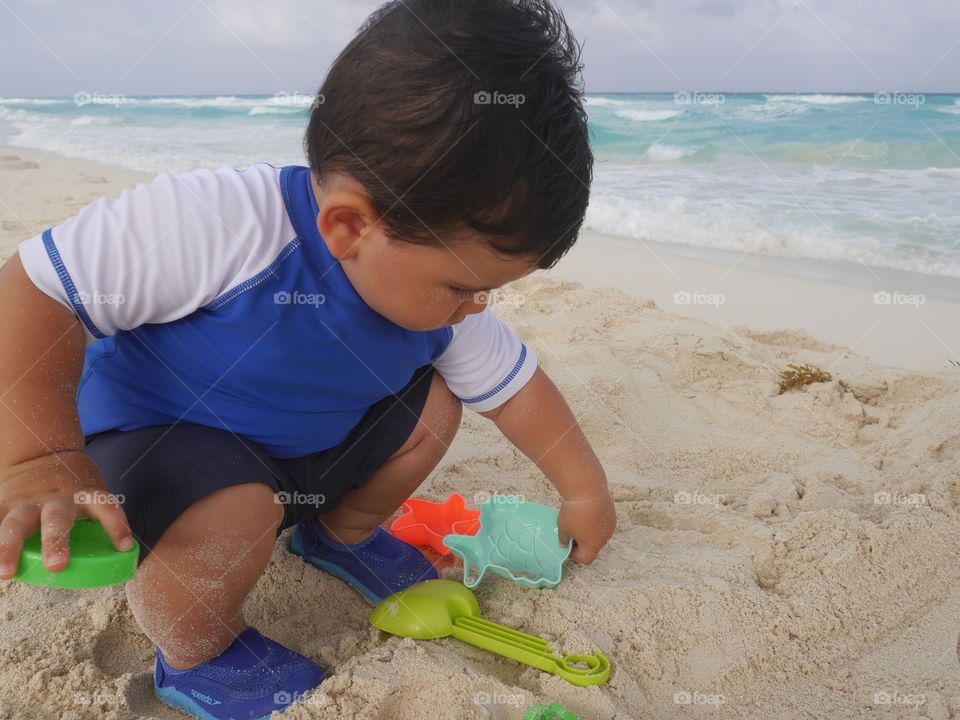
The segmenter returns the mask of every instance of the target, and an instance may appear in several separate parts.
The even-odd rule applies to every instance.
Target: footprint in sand
[[[130,616],[121,616],[99,634],[93,650],[93,661],[97,668],[110,677],[119,677],[130,672],[134,675],[126,689],[125,698],[130,711],[142,717],[175,720],[183,716],[156,699],[153,687],[153,666],[155,659],[155,650],[153,644],[137,627]]]
[[[14,155],[8,155],[6,156],[0,156],[0,169],[8,169],[15,170],[20,169],[24,170],[29,169],[35,169],[40,168],[38,164],[32,161],[22,159],[18,156]]]
[[[155,720],[184,720],[185,716],[162,702],[155,696],[152,671],[148,673],[140,673],[133,678],[127,688],[125,698],[130,712],[135,713],[137,717]]]
[[[99,635],[93,650],[93,662],[101,671],[110,676],[117,677],[129,672],[151,669],[154,658],[154,647],[151,641],[135,626],[128,619],[118,620],[105,628]]]

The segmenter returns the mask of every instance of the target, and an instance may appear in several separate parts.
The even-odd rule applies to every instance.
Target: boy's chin
[[[393,323],[406,330],[416,332],[428,332],[440,329],[445,327],[449,327],[452,323],[446,322],[439,324],[429,325],[418,323],[398,322],[394,320]]]
[[[405,330],[417,332],[427,332],[437,330],[444,328],[451,327],[461,321],[454,318],[450,318],[438,323],[425,323],[422,321],[413,320],[405,318],[393,318],[387,317],[387,319]]]

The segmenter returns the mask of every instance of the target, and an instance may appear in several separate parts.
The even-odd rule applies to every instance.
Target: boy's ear
[[[341,261],[349,258],[356,254],[359,244],[368,233],[378,225],[378,217],[366,194],[352,190],[341,190],[332,193],[324,199],[317,216],[317,227],[332,255]]]

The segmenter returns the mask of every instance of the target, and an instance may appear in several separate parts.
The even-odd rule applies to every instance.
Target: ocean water
[[[625,244],[659,241],[688,246],[798,257],[854,261],[942,276],[960,277],[960,95],[862,94],[675,94],[588,94],[587,106],[596,161],[594,186],[585,226]],[[0,144],[37,148],[149,172],[180,172],[226,164],[241,167],[264,160],[277,164],[304,163],[301,142],[311,96],[281,94],[270,96],[118,97],[96,95],[62,98],[0,98]]]

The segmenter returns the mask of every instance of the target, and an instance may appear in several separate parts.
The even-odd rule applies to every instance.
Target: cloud
[[[955,0],[876,0],[840,3],[828,0],[558,0],[584,49],[586,90],[655,91],[687,89],[739,91],[766,90],[872,91],[879,89],[957,91],[960,28]],[[275,0],[269,4],[248,0],[170,0],[164,3],[120,3],[104,0],[54,4],[48,0],[7,0],[0,7],[0,64],[20,70],[0,75],[0,95],[70,95],[80,89],[139,94],[269,93],[279,90],[312,91],[319,85],[329,65],[377,3],[343,3],[336,0]]]
[[[957,18],[956,9],[951,12],[944,6],[956,0],[917,0],[907,5],[894,0],[872,0],[868,3],[837,3],[830,0],[681,0],[659,3],[602,0],[576,26],[577,35],[584,39],[587,89],[669,91],[677,88],[736,91],[780,90],[785,91],[873,91],[884,87],[928,92],[960,90],[955,70],[960,60],[959,43],[937,64],[933,64],[960,37],[960,21],[944,22],[944,18]]]
[[[724,17],[734,17],[741,9],[745,4],[744,0],[696,0],[692,3],[695,10],[702,14]]]

